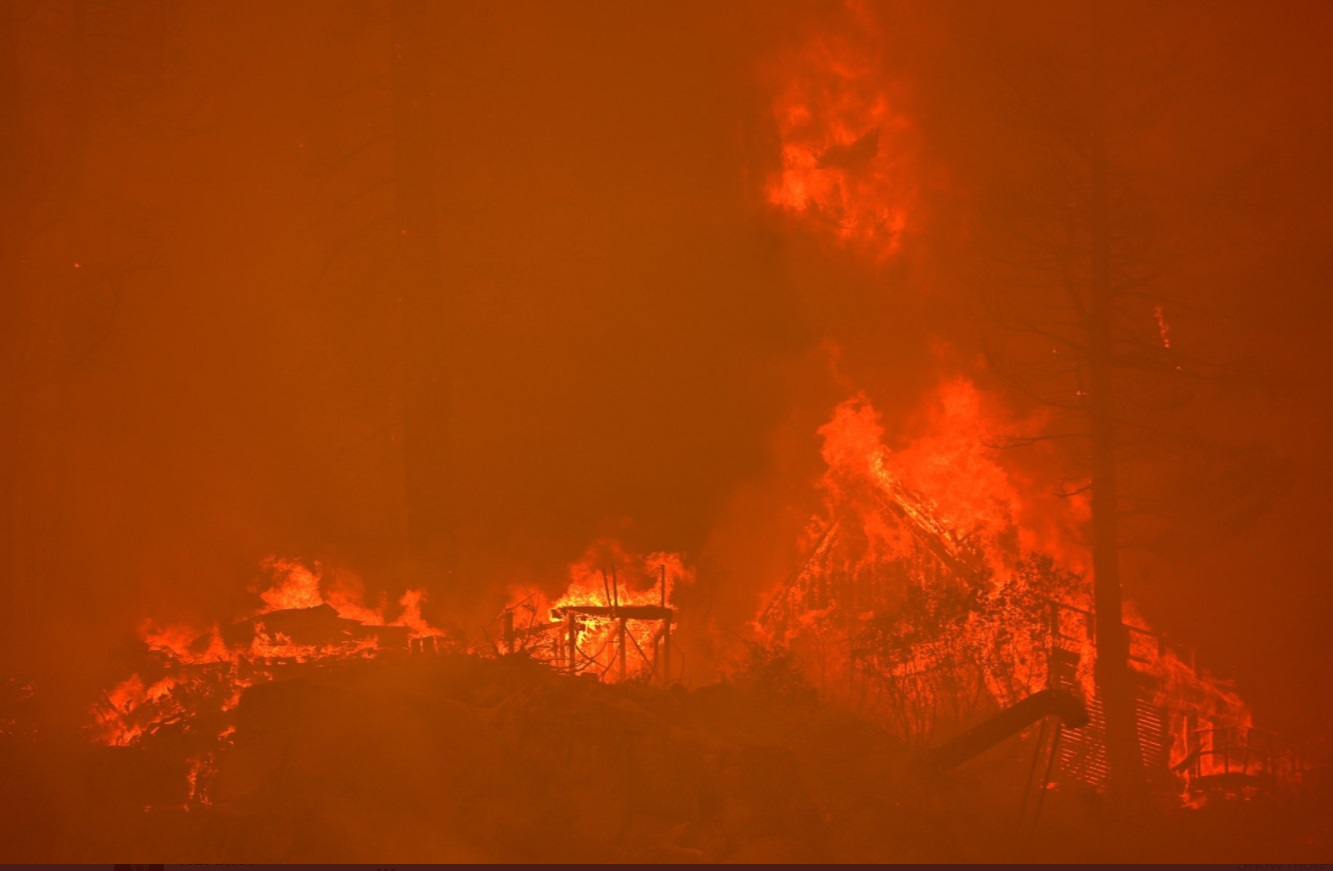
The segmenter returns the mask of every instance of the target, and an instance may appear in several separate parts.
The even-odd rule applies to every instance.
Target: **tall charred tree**
[[[433,5],[422,0],[394,0],[391,6],[394,170],[396,190],[395,205],[403,261],[399,287],[403,345],[403,375],[401,393],[402,432],[409,549],[412,561],[433,563],[443,573],[446,586],[451,585],[455,559],[453,510],[458,498],[452,487],[453,445],[452,319],[449,315],[443,279],[437,203],[434,146],[434,96],[430,83],[429,11]]]
[[[25,297],[20,272],[20,255],[23,247],[30,176],[25,172],[19,129],[24,113],[17,49],[20,7],[13,3],[0,4],[0,91],[4,96],[10,129],[0,136],[0,185],[6,193],[0,199],[0,301],[4,304],[0,312],[0,416],[5,422],[0,428],[0,566],[7,599],[21,588],[24,576],[23,555],[24,546],[21,475],[27,416],[21,413],[23,364],[20,338],[25,317]],[[12,602],[4,602],[5,614],[16,614]]]
[[[443,280],[436,193],[434,98],[428,28],[431,5],[413,0],[393,0],[387,4],[360,2],[326,10],[324,46],[315,79],[324,83],[312,93],[307,128],[308,181],[319,205],[314,219],[326,243],[324,261],[314,280],[340,344],[357,350],[339,356],[340,395],[353,431],[338,437],[337,450],[354,465],[371,464],[384,482],[383,522],[370,537],[385,542],[393,560],[406,560],[412,572],[451,576],[454,561],[452,468],[451,321]]]
[[[1113,9],[1089,0],[1072,44],[1026,49],[1021,57],[1001,57],[1008,97],[999,127],[1015,138],[996,143],[1013,183],[1001,186],[986,202],[987,272],[978,278],[987,310],[990,361],[1013,388],[1051,410],[1045,431],[1005,437],[997,446],[1022,447],[1044,442],[1071,465],[1059,495],[1089,498],[1098,689],[1104,706],[1108,760],[1113,790],[1132,797],[1145,788],[1137,725],[1138,679],[1129,664],[1128,637],[1123,627],[1123,554],[1131,547],[1152,548],[1180,528],[1186,503],[1192,527],[1238,527],[1262,511],[1283,471],[1264,448],[1226,445],[1197,432],[1186,411],[1201,393],[1263,384],[1251,361],[1228,361],[1192,342],[1187,349],[1171,334],[1172,321],[1187,320],[1201,334],[1214,314],[1199,289],[1170,284],[1162,278],[1173,248],[1157,205],[1173,197],[1190,197],[1156,169],[1143,133],[1153,131],[1166,96],[1162,83],[1172,59],[1139,54],[1134,34],[1117,32]],[[1206,489],[1215,495],[1205,507],[1181,500],[1181,493]]]
[[[1142,791],[1145,785],[1137,724],[1137,693],[1129,663],[1128,635],[1124,628],[1121,565],[1119,446],[1116,401],[1115,329],[1117,284],[1113,275],[1110,173],[1107,143],[1102,21],[1095,19],[1090,98],[1092,102],[1085,159],[1088,184],[1086,214],[1090,268],[1087,306],[1080,318],[1086,338],[1087,393],[1091,456],[1089,483],[1091,494],[1093,586],[1097,653],[1095,676],[1102,697],[1106,726],[1107,756],[1114,783],[1131,795]]]
[[[1113,790],[1124,796],[1138,795],[1146,786],[1137,730],[1136,688],[1123,621],[1121,508],[1122,416],[1127,367],[1170,375],[1159,337],[1151,335],[1152,311],[1144,311],[1145,288],[1152,283],[1146,243],[1147,224],[1132,209],[1141,204],[1127,171],[1113,160],[1114,119],[1108,103],[1103,19],[1094,6],[1082,51],[1072,56],[1047,56],[1018,65],[1014,78],[1018,120],[1027,128],[1031,162],[1021,184],[1002,198],[990,221],[1004,238],[999,255],[1002,277],[987,296],[990,317],[1013,332],[990,347],[993,366],[1023,393],[1055,409],[1063,432],[1011,437],[1005,446],[1029,445],[1038,440],[1059,439],[1080,445],[1074,454],[1078,471],[1064,496],[1089,495],[1096,655],[1095,676],[1105,715],[1107,756]]]

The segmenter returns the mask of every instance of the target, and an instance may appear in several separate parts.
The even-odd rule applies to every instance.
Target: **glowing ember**
[[[1170,327],[1164,316],[1163,307],[1161,304],[1155,306],[1155,316],[1163,348],[1168,350],[1171,348],[1170,331]]]

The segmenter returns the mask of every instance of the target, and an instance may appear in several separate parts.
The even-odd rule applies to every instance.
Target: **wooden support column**
[[[626,680],[628,675],[627,664],[626,629],[626,618],[622,616],[618,620],[618,645],[620,661],[619,666],[619,677],[622,682]]]
[[[669,613],[664,616],[663,621],[664,628],[663,633],[662,660],[662,679],[664,684],[669,684],[671,679],[671,633],[672,615]]]
[[[670,667],[671,613],[666,610],[667,598],[666,566],[664,562],[660,568],[659,594],[660,606],[666,613],[663,618],[662,651],[662,683],[665,685],[670,683]],[[657,663],[653,663],[656,669]]]
[[[567,624],[568,663],[569,673],[572,675],[576,674],[577,658],[577,627],[575,615],[572,610],[566,616]]]

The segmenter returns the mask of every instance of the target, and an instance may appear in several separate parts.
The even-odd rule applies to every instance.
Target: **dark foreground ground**
[[[1330,809],[1326,798],[1216,803],[1196,811],[1160,806],[1134,815],[1112,814],[1093,793],[1065,786],[1048,792],[1035,832],[1019,831],[1019,804],[1031,750],[1016,738],[946,775],[931,774],[873,725],[819,703],[807,692],[755,682],[668,690],[561,676],[531,662],[442,656],[345,665],[250,689],[237,709],[235,747],[219,760],[208,807],[185,810],[178,801],[186,768],[168,741],[141,748],[98,748],[72,740],[4,740],[0,861],[131,862],[847,862],[1180,861],[1234,863],[1316,862],[1328,860]]]

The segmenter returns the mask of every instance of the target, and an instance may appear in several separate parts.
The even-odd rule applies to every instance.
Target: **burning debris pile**
[[[109,690],[94,708],[94,740],[110,746],[127,747],[149,740],[171,743],[190,758],[188,802],[207,803],[206,785],[215,755],[228,745],[235,730],[232,714],[244,690],[255,685],[296,676],[330,664],[426,649],[441,650],[452,643],[443,630],[430,626],[421,615],[422,592],[410,589],[399,599],[400,613],[393,621],[386,618],[384,607],[367,607],[355,589],[322,589],[319,568],[272,558],[264,564],[272,583],[259,593],[263,605],[253,614],[221,628],[216,624],[205,631],[183,625],[160,627],[148,620],[139,631],[148,651],[145,667]]]
[[[421,621],[416,594],[403,597],[404,614],[394,620],[330,589],[318,569],[277,559],[267,564],[274,584],[259,594],[265,606],[250,618],[204,632],[146,625],[142,635],[158,664],[120,683],[95,710],[97,738],[123,769],[139,772],[116,785],[156,821],[146,840],[162,855],[197,861],[374,861],[390,854],[400,861],[814,861],[831,857],[830,836],[812,784],[792,750],[758,733],[779,732],[791,695],[756,676],[694,692],[656,686],[668,677],[671,588],[694,578],[679,557],[660,553],[634,560],[611,544],[621,568],[603,573],[594,567],[602,552],[572,566],[569,590],[557,598],[516,594],[508,622],[513,650],[469,648]],[[888,752],[875,731],[837,716],[824,728],[857,729],[857,741],[829,740],[847,750]],[[662,621],[638,619],[654,609],[665,612]],[[801,718],[817,714],[802,696]]]
[[[616,542],[604,542],[591,548],[585,560],[571,566],[569,586],[557,599],[531,591],[518,592],[503,616],[503,649],[465,639],[428,624],[421,612],[423,592],[409,589],[399,600],[399,616],[389,620],[384,602],[368,607],[358,587],[325,577],[318,566],[272,557],[264,563],[270,583],[257,593],[263,604],[254,614],[221,627],[159,626],[149,620],[139,630],[148,658],[145,666],[116,685],[93,707],[93,740],[112,747],[167,746],[189,761],[182,807],[208,807],[218,761],[233,748],[238,706],[246,690],[275,682],[299,680],[348,663],[392,660],[410,655],[454,653],[516,656],[550,665],[567,674],[591,676],[609,682],[632,680],[668,683],[671,673],[671,592],[677,583],[691,583],[695,573],[675,554],[659,553],[640,558],[628,556]]]
[[[635,678],[666,683],[672,682],[671,635],[675,612],[671,605],[675,585],[693,583],[695,574],[679,554],[655,553],[642,558],[628,554],[612,539],[592,546],[584,558],[570,567],[569,584],[563,594],[553,601],[538,591],[520,591],[503,613],[502,640],[506,654],[521,652],[571,674],[592,674],[603,680],[620,681]]]

